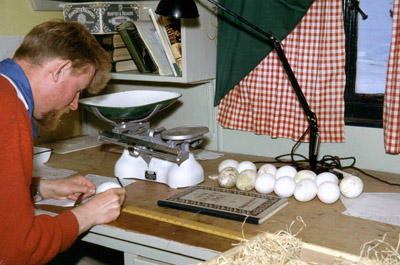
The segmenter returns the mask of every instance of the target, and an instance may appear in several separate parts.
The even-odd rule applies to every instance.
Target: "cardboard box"
[[[88,2],[84,3],[73,3],[63,4],[63,15],[65,21],[76,21],[82,24],[93,34],[104,34],[117,33],[116,26],[128,20],[133,20],[131,21],[139,20],[139,14],[140,4],[137,2]]]

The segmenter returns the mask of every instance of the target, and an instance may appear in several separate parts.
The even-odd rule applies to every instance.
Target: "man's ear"
[[[58,60],[54,65],[54,67],[52,73],[54,82],[58,82],[61,77],[72,67],[72,62],[69,60]]]

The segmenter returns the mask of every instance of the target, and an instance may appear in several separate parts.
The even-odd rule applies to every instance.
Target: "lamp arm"
[[[317,157],[320,137],[318,123],[316,113],[312,112],[292,70],[279,40],[273,36],[269,34],[275,50],[285,70],[295,92],[306,115],[310,128],[309,159],[310,169],[316,172],[317,166]]]
[[[277,53],[278,56],[284,68],[301,105],[304,111],[310,126],[310,134],[309,157],[310,169],[315,171],[317,163],[317,155],[319,143],[319,131],[316,113],[312,112],[302,91],[295,76],[284,52],[281,44],[279,40],[272,34],[264,31],[232,11],[221,5],[217,2],[213,0],[206,0],[221,9],[248,26],[268,38],[268,40]]]

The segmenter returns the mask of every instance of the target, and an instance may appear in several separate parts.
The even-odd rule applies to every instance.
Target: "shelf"
[[[206,82],[215,78],[216,77],[211,77],[208,79],[197,80],[193,80],[189,81],[184,77],[164,76],[156,74],[145,74],[141,73],[138,71],[126,71],[128,72],[111,73],[111,79],[114,80],[134,81],[153,82],[157,82],[178,83],[202,83]]]
[[[166,76],[161,76],[157,74],[143,74],[138,71],[121,72],[117,73],[112,73],[111,78],[114,80],[149,82],[188,83],[186,84],[204,83],[216,78],[216,40],[211,37],[216,36],[217,29],[214,23],[216,23],[216,17],[212,11],[212,6],[204,0],[198,0],[197,5],[200,17],[197,19],[181,19],[182,51],[182,77]],[[159,1],[142,1],[140,9],[140,20],[149,20],[145,10],[149,8],[155,9]]]

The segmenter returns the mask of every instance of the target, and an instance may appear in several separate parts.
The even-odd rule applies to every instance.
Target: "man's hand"
[[[83,198],[87,198],[95,194],[96,187],[90,180],[83,176],[72,176],[67,178],[52,180],[41,180],[39,188],[40,193],[44,199],[52,198],[61,200],[65,199],[76,200],[78,196],[82,193],[84,194]]]
[[[85,203],[71,210],[75,215],[79,223],[79,234],[83,233],[95,225],[107,223],[116,220],[120,214],[121,207],[125,199],[125,188],[114,188],[98,194]],[[76,200],[81,193],[85,194],[83,198],[87,198],[95,194],[96,187],[92,182],[83,176],[73,176],[62,179],[52,180],[41,180],[39,188],[43,198],[65,199]]]
[[[114,188],[98,194],[85,203],[71,210],[77,218],[79,223],[79,234],[83,233],[95,225],[107,223],[116,220],[120,214],[122,204],[124,203],[125,197],[125,188]]]

